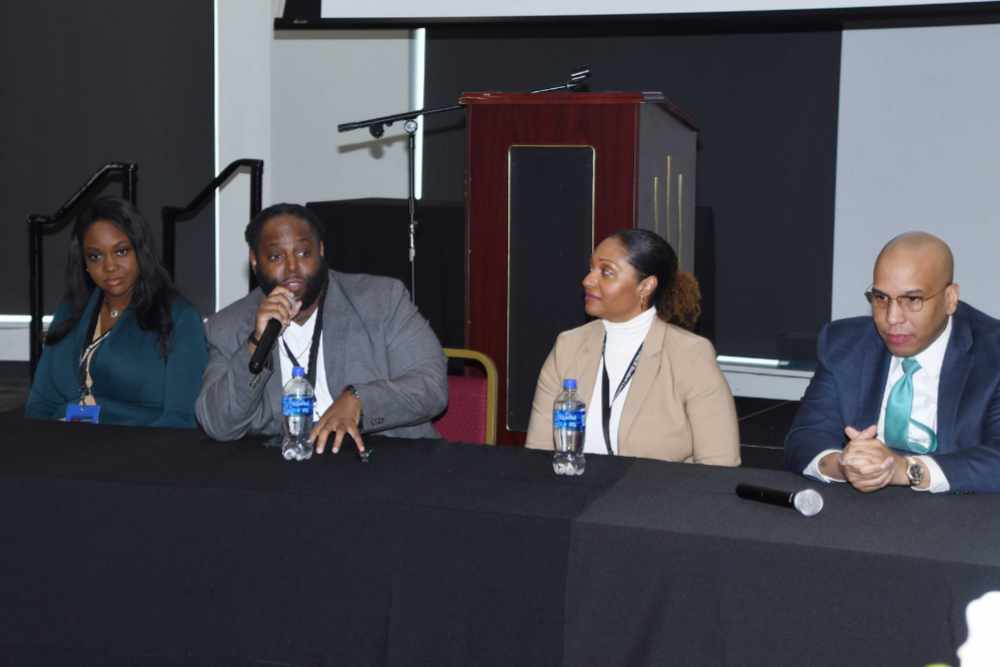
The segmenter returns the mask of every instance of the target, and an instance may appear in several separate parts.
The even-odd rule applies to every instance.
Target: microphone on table
[[[281,322],[272,318],[268,322],[257,344],[257,346],[249,362],[249,371],[255,375],[260,373],[281,331]]]
[[[793,508],[806,517],[810,517],[819,513],[823,507],[823,498],[818,492],[812,489],[806,489],[796,492],[780,490],[742,483],[736,485],[735,492],[741,498],[766,503],[788,508]]]

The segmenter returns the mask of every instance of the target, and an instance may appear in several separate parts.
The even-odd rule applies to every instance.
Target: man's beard
[[[301,300],[300,311],[309,309],[323,291],[328,281],[328,272],[325,260],[321,257],[318,270],[312,275],[305,278],[305,288]],[[271,293],[280,283],[266,276],[258,264],[254,273],[262,291],[266,295]]]

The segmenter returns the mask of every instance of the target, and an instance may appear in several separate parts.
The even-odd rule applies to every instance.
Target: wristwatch
[[[911,487],[918,487],[924,480],[924,469],[919,460],[914,457],[907,457],[906,461],[907,461],[906,473]]]
[[[349,393],[362,404],[362,409],[359,415],[358,424],[358,429],[363,429],[364,418],[363,403],[361,396],[353,384],[350,384],[345,386],[342,393]]]

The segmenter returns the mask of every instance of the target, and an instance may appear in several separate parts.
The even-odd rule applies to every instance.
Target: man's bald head
[[[923,232],[908,232],[892,239],[881,250],[874,267],[872,288],[869,292],[875,325],[891,353],[898,357],[911,357],[920,353],[936,340],[946,327],[949,316],[955,312],[959,301],[959,286],[953,281],[954,263],[951,251],[947,244],[936,236]]]
[[[937,278],[946,283],[954,282],[954,259],[950,247],[942,239],[929,233],[920,231],[911,231],[898,235],[884,245],[877,258],[875,268],[876,273],[880,263],[884,260],[914,261],[934,271]]]

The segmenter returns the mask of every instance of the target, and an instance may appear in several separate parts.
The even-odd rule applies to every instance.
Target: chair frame
[[[444,348],[444,352],[449,359],[464,359],[477,362],[485,369],[487,382],[487,405],[484,444],[496,445],[497,424],[498,373],[494,362],[488,355],[474,350],[461,348]]]

